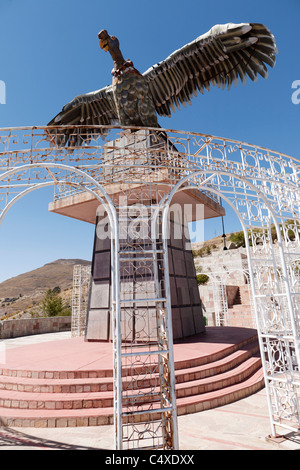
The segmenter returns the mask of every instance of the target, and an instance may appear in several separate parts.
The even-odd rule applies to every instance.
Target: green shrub
[[[192,251],[193,257],[203,257],[205,255],[210,255],[212,250],[212,247],[210,245],[206,245],[201,248],[197,250],[194,250]]]
[[[209,245],[205,247],[205,253],[208,255],[212,254],[211,253],[211,248]]]
[[[196,276],[198,285],[203,285],[207,283],[209,279],[209,276],[205,274],[199,274]]]
[[[57,289],[49,289],[46,293],[43,299],[42,304],[42,309],[45,315],[50,317],[57,316],[67,316],[71,315],[71,309],[68,305],[64,304],[62,299],[59,295],[57,291]]]
[[[241,231],[231,234],[230,239],[230,241],[234,243],[237,247],[245,247],[245,241],[244,232],[242,231]]]

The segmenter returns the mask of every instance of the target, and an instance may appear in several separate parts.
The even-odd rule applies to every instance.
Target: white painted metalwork
[[[214,302],[216,322],[216,326],[228,326],[228,303],[226,291],[226,288],[222,280],[223,279],[215,279],[213,283],[214,288],[213,290]]]
[[[198,270],[196,274],[206,274],[209,278],[210,282],[213,286],[214,310],[216,318],[216,326],[232,326],[228,320],[228,301],[226,289],[226,285],[231,286],[232,284],[231,276],[234,274],[240,274],[246,283],[240,284],[240,280],[235,282],[238,282],[238,287],[247,286],[251,316],[251,323],[246,326],[255,328],[256,324],[255,311],[252,293],[250,276],[248,264],[248,259],[241,259],[241,267],[237,267],[235,263],[226,261],[220,269],[212,271],[210,268],[206,271]],[[220,315],[215,312],[221,311],[221,318],[226,318],[224,324],[221,322]]]
[[[91,272],[91,267],[88,265],[79,265],[74,265],[73,272],[72,304],[71,332],[72,337],[81,336],[85,334],[87,315],[88,297],[90,284]]]
[[[55,187],[55,200],[88,192],[105,205],[112,228],[112,302],[113,324],[115,426],[116,448],[147,446],[145,438],[155,447],[177,448],[177,430],[173,355],[166,242],[166,215],[174,194],[184,188],[196,188],[218,201],[220,197],[236,212],[245,235],[252,293],[266,384],[272,433],[276,435],[277,426],[298,432],[300,424],[299,404],[300,326],[300,224],[299,220],[300,198],[300,164],[297,159],[260,147],[231,140],[195,133],[157,129],[125,131],[132,144],[125,146],[115,145],[124,130],[113,127],[107,129],[113,137],[106,145],[95,135],[79,147],[57,148],[44,127],[0,129],[0,221],[15,202],[32,190],[51,184]],[[133,245],[126,239],[125,248],[122,239],[122,211],[127,206],[111,196],[111,187],[120,187],[119,195],[131,195],[130,205],[139,203],[146,207],[148,220],[154,210],[154,225],[159,227],[158,245],[154,247],[152,235],[150,247]],[[136,326],[127,334],[124,325],[138,307],[140,299],[147,299],[154,313],[158,334],[153,344],[147,340],[146,350],[136,342]],[[153,291],[144,293],[145,297],[138,297],[137,293],[126,289],[126,269],[137,269],[138,261],[122,261],[126,250],[129,256],[139,257],[144,269],[151,263],[150,275],[153,279]],[[138,388],[127,393],[126,385],[146,369],[147,373],[156,367],[167,374],[157,373],[146,391]],[[134,215],[126,213],[125,221],[135,235],[136,231]],[[137,369],[139,360],[140,368],[136,374],[121,376],[130,362]],[[149,305],[140,319],[149,318],[150,309]],[[157,279],[157,264],[165,275]],[[158,400],[160,411],[152,404],[155,396]],[[144,146],[145,135],[149,136],[149,144]],[[148,400],[148,412],[141,408]],[[157,376],[162,376],[164,381],[157,382]],[[164,146],[159,145],[164,134]],[[163,181],[164,191],[160,189]]]
[[[154,220],[157,216],[157,204],[153,202],[158,196],[157,191],[145,183],[142,188],[135,191],[135,197],[139,204],[127,206],[127,197],[122,205],[120,199],[117,208],[119,223],[119,243],[116,249],[119,254],[118,261],[118,276],[119,296],[117,317],[121,318],[114,327],[114,344],[116,344],[116,360],[117,364],[115,381],[116,399],[116,428],[117,448],[140,448],[173,449],[178,447],[175,386],[172,351],[173,345],[171,337],[170,317],[171,307],[169,303],[168,270],[165,257],[166,249],[159,233],[152,233],[152,229],[156,230],[159,226],[159,220]]]

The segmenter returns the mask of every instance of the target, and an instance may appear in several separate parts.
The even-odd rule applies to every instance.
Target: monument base
[[[173,337],[177,339],[205,332],[205,322],[203,316],[193,257],[188,231],[188,224],[186,220],[179,224],[181,207],[177,205],[176,214],[172,213],[173,220],[169,221],[170,235],[168,243],[169,276],[172,313]],[[111,318],[111,260],[110,237],[103,238],[104,226],[106,218],[105,214],[97,216],[92,267],[92,279],[87,317],[86,336],[86,341],[112,341]],[[150,264],[151,260],[149,257],[145,262],[137,261],[120,267],[120,284],[121,298],[155,298],[155,281]],[[157,308],[154,302],[150,301],[143,304],[139,303],[134,307],[130,305],[130,314],[124,306],[121,310],[122,337],[129,341],[136,339],[134,335],[139,335],[139,340],[143,342],[143,335],[148,338],[153,333],[153,338],[157,337]],[[145,252],[150,251],[152,246],[150,238],[144,247]],[[157,260],[158,279],[162,277],[160,260]],[[141,327],[141,322],[146,324]],[[158,239],[157,244],[161,243]]]

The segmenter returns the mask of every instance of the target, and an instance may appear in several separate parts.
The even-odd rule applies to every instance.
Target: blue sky
[[[296,0],[254,0],[245,3],[238,0],[218,0],[204,2],[199,0],[153,0],[149,2],[130,0],[84,0],[0,0],[0,53],[0,79],[6,83],[6,104],[0,104],[0,127],[44,125],[69,101],[78,94],[96,90],[111,83],[112,58],[99,49],[97,34],[101,28],[118,37],[124,57],[130,58],[141,72],[165,58],[172,52],[209,30],[215,24],[231,22],[258,22],[266,24],[276,37],[279,51],[276,67],[270,71],[268,80],[259,79],[258,83],[247,82],[245,88],[241,84],[228,92],[216,88],[193,99],[193,104],[176,112],[171,119],[159,118],[162,127],[200,132],[239,140],[271,148],[300,158],[299,134],[300,106],[291,102],[293,80],[300,80],[299,50],[300,46],[299,32],[300,2]],[[47,207],[53,196],[52,189],[36,192],[22,199],[7,215],[0,229],[0,254],[1,264],[0,281],[59,258],[77,258],[92,259],[93,226],[49,213]],[[221,233],[221,221],[217,219],[205,225],[205,239]],[[240,229],[238,222],[228,215],[225,220],[226,233]]]

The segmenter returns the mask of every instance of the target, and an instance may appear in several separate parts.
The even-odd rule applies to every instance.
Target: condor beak
[[[106,52],[107,52],[109,48],[107,40],[99,40],[99,44],[101,49],[102,49]]]
[[[109,36],[106,30],[103,30],[98,33],[98,35],[100,48],[107,52],[109,48],[108,40]]]

